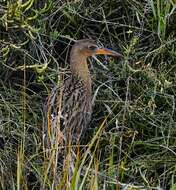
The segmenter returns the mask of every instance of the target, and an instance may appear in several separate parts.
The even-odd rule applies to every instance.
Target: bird
[[[117,57],[121,57],[123,56],[119,53],[110,49],[99,47],[95,41],[91,39],[83,39],[75,42],[71,49],[70,54],[70,76],[62,82],[64,83],[59,86],[55,88],[52,92],[48,99],[47,104],[47,115],[49,115],[47,125],[49,128],[48,133],[51,133],[51,130],[53,130],[53,127],[56,128],[59,122],[60,127],[61,135],[62,133],[67,142],[70,137],[73,143],[74,142],[78,143],[85,130],[88,126],[90,122],[92,113],[92,81],[91,76],[88,65],[87,59],[92,56],[97,55],[109,55]],[[58,122],[58,116],[61,121]]]

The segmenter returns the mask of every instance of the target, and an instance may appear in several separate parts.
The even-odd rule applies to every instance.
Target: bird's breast
[[[70,125],[75,125],[75,127],[86,127],[86,124],[89,122],[92,111],[91,99],[91,95],[89,91],[87,91],[87,89],[83,82],[74,78],[73,78],[66,80],[64,87],[64,94],[62,102],[62,112],[66,117],[67,122],[66,122],[68,127],[72,126]]]

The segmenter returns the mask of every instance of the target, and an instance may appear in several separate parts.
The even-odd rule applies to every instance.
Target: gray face
[[[92,43],[85,43],[87,44],[82,44],[84,45],[80,46],[80,51],[84,54],[90,56],[96,53],[96,51],[98,48],[98,46]]]
[[[76,48],[79,52],[80,53],[85,56],[87,57],[91,56],[95,54],[97,49],[98,49],[98,47],[95,41],[91,40],[81,40],[77,41],[73,47],[74,48]]]

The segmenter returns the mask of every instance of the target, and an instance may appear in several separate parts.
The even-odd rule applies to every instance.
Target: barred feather
[[[49,125],[49,120],[46,125],[47,130],[48,132],[48,126],[51,131],[46,133],[52,134],[51,133],[53,134],[53,129],[55,132],[57,127],[58,129],[58,121],[60,124],[60,132],[61,130],[67,142],[70,137],[72,138],[70,139],[72,143],[78,142],[80,140],[80,136],[84,134],[84,132],[90,121],[92,111],[91,98],[87,92],[86,86],[85,86],[84,82],[80,80],[80,78],[72,75],[71,77],[67,79],[61,87],[58,87],[54,88],[49,98],[48,97],[47,105],[46,109],[49,115],[50,124],[50,128]],[[61,99],[61,108],[59,111],[59,105]],[[59,119],[60,121],[57,120]]]

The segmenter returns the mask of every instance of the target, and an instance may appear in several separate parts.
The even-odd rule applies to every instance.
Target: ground
[[[176,90],[176,3],[172,0],[164,1],[160,0],[154,1],[124,0],[63,1],[50,0],[38,1],[31,0],[21,1],[12,1],[4,0],[0,6],[0,85],[0,189],[65,189],[137,189],[176,189],[175,159],[176,155],[176,110],[175,106]],[[43,133],[44,105],[46,98],[51,92],[52,87],[60,83],[60,74],[69,69],[69,51],[74,40],[89,38],[97,40],[99,44],[113,49],[123,54],[124,59],[122,60],[105,57],[92,58],[90,66],[93,81],[94,103],[94,110],[91,123],[87,131],[87,138],[78,149],[74,158],[71,148],[60,147],[57,142],[48,153],[43,146]],[[58,153],[64,149],[65,152],[61,159],[58,159]]]

